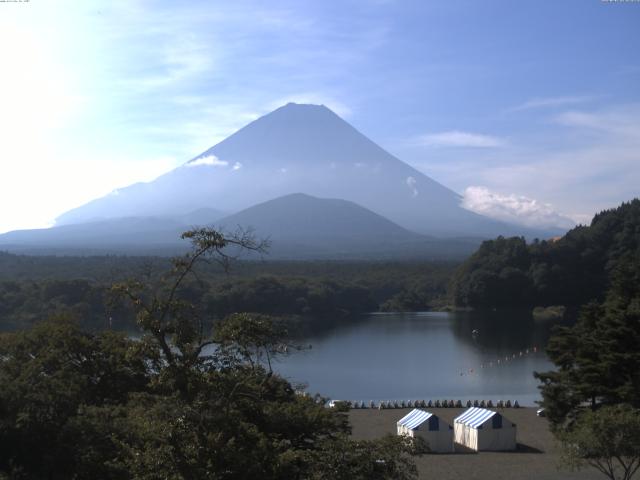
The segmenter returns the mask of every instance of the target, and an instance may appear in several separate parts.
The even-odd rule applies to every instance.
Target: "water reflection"
[[[329,397],[355,400],[432,399],[512,399],[529,405],[539,398],[537,383],[532,375],[533,371],[544,371],[553,367],[543,353],[551,325],[534,322],[529,312],[459,312],[453,313],[435,312],[379,314],[364,316],[355,321],[340,319],[307,323],[299,342],[312,345],[311,349],[283,359],[276,367],[279,372],[295,382],[307,382],[310,392],[318,392]]]

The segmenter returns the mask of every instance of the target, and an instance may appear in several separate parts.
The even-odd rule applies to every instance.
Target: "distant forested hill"
[[[578,306],[592,300],[602,301],[609,285],[612,272],[619,266],[630,263],[640,255],[640,200],[635,199],[614,209],[604,211],[596,215],[589,226],[578,226],[556,241],[537,241],[527,244],[523,238],[499,238],[483,243],[477,252],[461,265],[454,276],[451,287],[451,292],[455,305],[482,308],[561,305]]]

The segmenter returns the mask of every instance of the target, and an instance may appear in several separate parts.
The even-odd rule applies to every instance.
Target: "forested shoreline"
[[[446,304],[447,286],[456,264],[451,262],[272,262],[236,261],[228,272],[214,264],[198,265],[197,275],[181,285],[180,295],[197,305],[202,315],[212,322],[231,313],[243,311],[281,316],[319,318],[330,316],[341,318],[379,310],[425,310],[439,308]],[[161,257],[128,257],[112,256],[90,257],[34,257],[0,253],[0,330],[10,331],[29,327],[49,317],[63,315],[75,319],[85,330],[98,331],[106,328],[127,331],[136,330],[135,316],[131,309],[111,295],[110,288],[114,283],[132,279],[151,283],[158,282],[170,264],[169,259]]]
[[[563,237],[551,240],[528,243],[521,237],[499,238],[484,242],[474,254],[460,266],[454,275],[450,290],[451,299],[456,306],[479,308],[528,307],[558,305],[577,307],[591,301],[603,301],[611,284],[613,272],[620,266],[633,262],[633,258],[640,253],[640,200],[635,199],[618,207],[595,215],[589,226],[579,226],[571,230]]]
[[[454,262],[425,262],[237,261],[229,272],[214,264],[204,264],[198,267],[197,275],[181,286],[181,294],[199,308],[203,316],[213,321],[231,313],[242,311],[282,316],[347,317],[373,311],[410,311],[455,308],[514,308],[531,309],[538,306],[564,305],[574,312],[589,301],[603,301],[614,269],[630,261],[640,248],[640,201],[636,199],[595,216],[590,226],[577,226],[560,239],[526,242],[523,238],[513,237],[485,241],[475,253],[461,265]],[[95,331],[107,328],[127,331],[137,328],[133,312],[110,296],[110,286],[117,282],[133,279],[151,283],[159,281],[170,260],[163,257],[98,256],[84,257],[23,256],[0,252],[0,330],[13,330],[30,327],[37,322],[60,314],[77,319],[83,328]]]

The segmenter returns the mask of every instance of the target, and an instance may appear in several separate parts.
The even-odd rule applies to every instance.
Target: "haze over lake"
[[[543,351],[549,335],[550,325],[535,323],[527,312],[418,312],[406,313],[370,314],[362,317],[361,321],[345,323],[334,328],[305,335],[299,342],[312,345],[311,349],[290,355],[279,362],[275,369],[294,383],[306,382],[310,393],[319,393],[330,398],[362,401],[436,399],[518,400],[522,405],[532,405],[540,398],[533,372],[551,370],[552,366]],[[475,338],[472,333],[475,328],[478,332]]]

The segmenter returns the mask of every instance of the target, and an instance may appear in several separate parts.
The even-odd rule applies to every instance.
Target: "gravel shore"
[[[578,472],[572,472],[565,469],[560,469],[558,448],[552,435],[549,430],[547,420],[536,416],[536,408],[498,409],[508,419],[517,424],[517,434],[518,450],[514,452],[482,452],[476,453],[460,452],[452,454],[428,454],[415,458],[421,479],[476,479],[507,480],[534,479],[538,480],[561,479],[601,480],[605,477],[595,469],[588,467]],[[349,418],[353,428],[352,436],[357,439],[373,439],[388,434],[396,434],[396,422],[412,409],[395,409],[387,410],[367,409],[359,410],[350,410]],[[453,419],[465,410],[456,408],[433,408],[428,410],[453,425]]]

